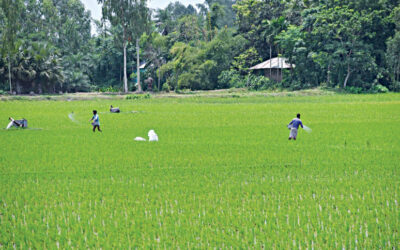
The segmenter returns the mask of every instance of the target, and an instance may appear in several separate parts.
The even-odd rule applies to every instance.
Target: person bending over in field
[[[294,139],[292,140],[296,140],[298,132],[299,125],[300,126],[303,128],[302,120],[301,122],[300,118],[300,114],[298,113],[296,118],[295,118],[289,123],[288,127],[290,130],[289,140]]]
[[[120,113],[120,111],[119,107],[115,107],[115,109],[111,104],[110,108],[110,112],[113,113]]]
[[[93,110],[93,116],[90,121],[92,121],[93,128],[93,132],[95,132],[96,126],[98,130],[100,132],[102,132],[100,128],[99,116],[98,115],[96,110]]]
[[[13,126],[18,127],[22,127],[22,123],[21,125],[18,121],[15,120],[11,117],[9,117],[10,122],[7,127],[6,129],[8,129]]]

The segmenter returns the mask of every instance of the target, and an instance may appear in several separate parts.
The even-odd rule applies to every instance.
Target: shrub
[[[99,91],[102,92],[120,92],[120,89],[112,86],[107,86],[109,87],[103,87],[99,88]]]
[[[14,96],[13,95],[12,100],[17,100],[21,101],[30,100],[26,97],[22,96]],[[48,96],[45,98],[50,100],[52,98]]]
[[[221,72],[221,73],[218,77],[218,88],[230,88],[234,87],[238,88],[245,87],[245,83],[246,83],[244,78],[238,71],[231,69],[232,70],[228,70]]]
[[[250,75],[247,78],[246,76],[247,87],[248,85],[249,89],[256,90],[261,90],[272,89],[274,86],[274,82],[268,78],[264,76],[260,76]]]
[[[194,92],[190,89],[176,89],[175,92],[179,94],[193,94]]]
[[[159,90],[157,86],[155,85],[154,84],[152,91],[152,92],[157,93],[159,92]]]
[[[98,92],[99,91],[99,87],[95,85],[91,85],[89,89],[90,92]]]
[[[385,93],[389,92],[389,89],[386,87],[380,84],[375,85],[372,89],[372,92],[375,93]]]
[[[197,87],[196,85],[191,87],[192,90],[201,89],[207,90],[214,89],[216,88],[218,72],[217,74],[216,70],[217,66],[218,66],[216,62],[212,60],[207,60],[202,64],[200,65],[196,71],[195,77],[196,76],[199,80]]]
[[[189,88],[198,89],[196,88],[200,85],[199,78],[195,75],[189,72],[185,72],[179,76],[178,84],[178,88],[176,89],[185,89]]]
[[[391,90],[396,92],[400,92],[400,82],[398,81],[396,81],[392,83],[390,87]]]
[[[287,71],[284,75],[283,73],[283,78],[281,82],[279,82],[275,83],[277,87],[281,89],[285,89],[293,91],[309,88],[313,87],[312,86],[312,84],[308,83],[303,83],[300,81],[298,79],[288,72]],[[325,87],[329,85],[326,83],[321,83],[321,85],[325,86]]]
[[[170,92],[171,89],[168,83],[164,83],[162,86],[162,91],[169,92]]]
[[[151,97],[152,96],[148,93],[144,94],[134,94],[128,95],[124,98],[127,100],[135,100],[146,99],[150,99]]]
[[[345,88],[345,91],[352,94],[359,94],[363,92],[363,88],[361,87],[349,86]]]
[[[67,87],[62,91],[75,92],[87,92],[91,90],[91,86],[89,76],[85,73],[81,71],[77,70],[75,71],[71,70],[67,70],[69,71],[64,72],[65,76],[65,79],[69,79],[63,84]],[[44,92],[48,92],[50,90],[44,90]]]

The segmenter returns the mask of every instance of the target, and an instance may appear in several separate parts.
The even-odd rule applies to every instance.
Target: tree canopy
[[[205,90],[235,87],[247,87],[255,89],[299,89],[317,87],[339,88],[355,92],[385,90],[400,91],[400,0],[363,1],[337,0],[316,1],[312,0],[205,0],[203,4],[186,6],[178,1],[169,4],[166,8],[149,10],[146,0],[99,0],[103,5],[103,17],[101,21],[93,20],[80,0],[0,0],[0,92],[32,93],[50,93],[88,91],[121,91],[201,89]],[[276,82],[257,72],[250,71],[251,66],[274,57],[283,57],[295,67],[283,73],[283,81]],[[141,79],[147,79],[145,85]]]

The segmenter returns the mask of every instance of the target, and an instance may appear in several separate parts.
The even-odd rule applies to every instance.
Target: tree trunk
[[[19,81],[14,82],[16,83],[16,92],[18,95],[21,94],[21,87]]]
[[[38,93],[41,94],[43,93],[41,82],[39,82],[38,85]]]
[[[327,79],[327,83],[329,87],[330,85],[330,79],[331,67],[331,63],[330,62],[328,66]]]
[[[290,56],[289,60],[290,64],[290,71],[291,79],[293,79],[293,73],[294,75],[293,70],[292,64],[291,61],[292,63],[292,58]]]
[[[127,93],[128,91],[127,75],[127,71],[126,69],[127,65],[126,60],[126,52],[127,44],[125,40],[123,46],[124,62],[123,61],[124,65],[124,73],[123,77],[124,85],[124,92]]]
[[[281,82],[282,79],[279,77],[281,76],[280,69],[281,71],[280,66],[280,58],[279,47],[277,50],[278,55],[277,53],[278,65],[277,78],[281,80],[278,80]]]
[[[346,88],[347,84],[349,78],[351,73],[350,68],[350,67],[348,64],[346,79],[345,77],[344,86],[343,84],[344,88]]]
[[[160,88],[160,84],[161,78],[160,80],[161,76],[161,73],[159,68],[158,71],[158,91],[162,90]]]
[[[350,66],[349,62],[348,62],[350,57],[352,53],[352,51],[351,49],[347,55],[346,54],[347,64],[347,73],[346,77],[344,81],[344,88],[346,88],[347,84],[349,78],[351,73]]]
[[[282,59],[281,66],[281,70],[280,68],[281,76],[281,80],[283,80],[283,61]]]
[[[140,66],[139,49],[139,38],[136,39],[136,44],[137,60],[137,80],[138,88],[138,92],[142,92],[142,90],[140,82]]]
[[[278,64],[277,69],[277,73],[276,78],[278,82],[280,82],[279,77],[280,73],[279,75],[279,47],[277,50],[277,61],[278,59],[277,66]]]
[[[10,94],[12,93],[12,88],[11,73],[11,60],[10,55],[8,52],[8,57],[9,61],[8,63],[8,67],[9,73],[8,71],[9,75],[9,80]]]
[[[204,41],[207,41],[207,34],[205,29],[203,29],[205,28],[201,29],[201,33],[202,31]]]
[[[272,55],[272,47],[270,44],[270,59],[269,57],[270,61],[270,80],[272,77],[272,70],[271,65],[272,61],[271,63]]]

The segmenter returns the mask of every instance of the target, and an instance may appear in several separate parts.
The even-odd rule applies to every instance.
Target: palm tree
[[[159,31],[162,35],[167,35],[172,31],[173,27],[173,22],[171,13],[166,9],[158,9],[157,8],[155,17],[156,19],[156,25]]]
[[[36,76],[33,81],[38,81],[38,92],[42,94],[44,86],[48,93],[49,92],[55,93],[57,87],[61,88],[64,80],[64,76],[62,71],[61,62],[57,51],[55,47],[47,43],[39,42],[33,42],[29,48],[28,46],[28,50],[31,55],[32,59],[33,59],[31,63],[32,67],[36,73]]]
[[[13,66],[11,68],[11,72],[13,76],[15,84],[15,89],[17,94],[21,94],[25,90],[24,92],[28,92],[34,85],[34,80],[37,74],[37,72],[34,67],[35,67],[34,60],[30,53],[29,48],[26,49],[22,46],[20,46],[15,54]]]

